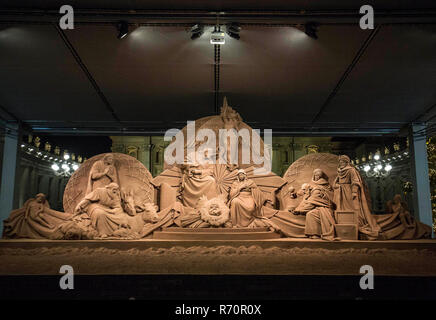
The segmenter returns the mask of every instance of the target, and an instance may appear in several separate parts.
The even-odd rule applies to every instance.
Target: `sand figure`
[[[334,240],[334,226],[335,222],[333,216],[333,205],[331,199],[331,193],[332,189],[324,172],[320,169],[315,169],[313,173],[313,177],[310,185],[306,184],[301,187],[304,189],[304,196],[303,200],[294,211],[297,214],[306,214],[305,231],[306,236],[313,238],[321,238],[327,240]]]
[[[350,158],[344,154],[339,157],[339,163],[337,171],[338,176],[336,178],[334,182],[334,198],[333,202],[336,204],[337,210],[354,211],[358,213],[358,220],[359,230],[368,240],[374,240],[378,238],[381,230],[375,219],[371,213],[370,208],[365,190],[365,185],[359,172],[350,163]]]
[[[321,169],[315,169],[313,172],[312,179],[310,183],[313,187],[318,186],[324,189],[328,194],[330,199],[332,200],[333,196],[333,189],[329,182],[329,179],[325,172]]]
[[[89,173],[87,190],[86,195],[98,188],[104,187],[111,183],[115,183],[119,184],[118,179],[117,172],[116,168],[114,164],[114,156],[111,154],[106,154],[102,160],[99,160],[94,163]]]
[[[128,216],[124,211],[122,207],[119,186],[115,183],[111,183],[104,187],[100,187],[85,196],[85,197],[77,206],[75,212],[76,214],[87,213],[91,219],[93,226],[101,237],[105,237],[112,234],[116,230],[122,227],[128,227]]]
[[[224,194],[209,200],[207,197],[203,196],[199,201],[198,210],[200,214],[202,220],[210,224],[211,226],[216,227],[224,226],[225,227],[231,227],[230,216],[230,212],[229,208],[225,205],[225,198]]]
[[[414,227],[414,223],[413,218],[410,214],[407,204],[403,201],[401,196],[400,194],[396,194],[393,199],[388,201],[386,205],[387,207],[386,213],[397,214],[402,224],[405,228],[412,228]]]
[[[65,213],[50,209],[50,206],[44,194],[40,193],[25,202],[23,207],[12,211],[8,219],[4,220],[4,227],[3,238],[52,238],[55,231],[58,226],[71,218],[72,214]]]
[[[262,193],[252,179],[247,179],[246,171],[240,168],[236,181],[234,181],[231,187],[229,197],[230,195],[229,203],[231,220],[234,227],[251,227],[256,225],[255,218],[262,218],[261,210],[263,205],[264,199]]]
[[[401,195],[398,194],[394,196],[393,200],[389,200],[386,205],[386,214],[374,215],[375,219],[382,230],[382,235],[384,239],[411,239],[430,238],[432,232],[431,227],[416,220],[410,213],[407,204],[402,199]]]
[[[210,199],[217,196],[219,193],[216,181],[213,175],[213,170],[209,167],[197,164],[192,165],[188,165],[183,168],[183,173],[180,192],[181,196],[181,202],[186,206],[193,208],[195,208],[201,196],[205,196]]]
[[[231,228],[232,226],[230,219],[229,209],[226,204],[226,195],[222,194],[217,197],[209,199],[205,196],[202,196],[198,202],[196,208],[186,207],[182,207],[179,209],[180,215],[175,221],[175,225],[179,227],[192,228],[201,228],[220,227]]]

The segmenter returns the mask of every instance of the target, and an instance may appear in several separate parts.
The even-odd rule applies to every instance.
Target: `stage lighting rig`
[[[200,24],[196,24],[192,26],[190,31],[191,33],[191,39],[193,40],[199,38],[204,32],[204,26]]]
[[[117,25],[118,35],[117,37],[118,39],[122,39],[127,36],[127,35],[129,31],[129,26],[127,22],[125,21],[120,21]]]
[[[239,24],[237,23],[232,23],[226,26],[226,33],[231,37],[238,40],[240,39],[240,34],[241,28]]]
[[[220,30],[220,26],[215,26],[214,30],[211,34],[210,43],[216,45],[220,45],[225,44],[225,33]]]

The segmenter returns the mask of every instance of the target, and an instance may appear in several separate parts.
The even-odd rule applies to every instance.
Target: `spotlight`
[[[54,171],[58,171],[59,170],[59,166],[57,164],[53,164],[51,167]]]
[[[62,164],[61,168],[62,166],[62,170],[63,168],[65,171],[69,171],[70,168],[69,167],[67,164]]]
[[[225,33],[219,30],[219,28],[215,28],[215,29],[211,34],[210,43],[216,45],[214,44],[218,45],[225,44]]]
[[[68,160],[70,157],[68,153],[65,153],[67,154],[63,154],[65,155],[63,156],[65,160]]]
[[[389,164],[388,163],[385,167],[385,171],[389,172],[392,168],[393,167]]]
[[[241,30],[241,28],[239,24],[237,23],[232,23],[226,27],[226,33],[231,37],[238,40],[240,39],[240,35],[239,34]]]
[[[80,167],[76,164],[72,164],[74,165],[72,167],[74,171],[75,171]]]
[[[193,40],[199,38],[204,32],[204,26],[200,24],[196,24],[193,26],[192,27],[190,31],[191,33],[191,39]]]
[[[120,21],[117,25],[117,29],[119,33],[118,34],[117,38],[120,39],[125,38],[123,37],[127,36],[129,29],[128,23],[125,21]]]
[[[304,27],[304,31],[306,34],[308,36],[314,39],[318,39],[317,33],[318,25],[317,23],[309,22],[310,23],[306,23]]]
[[[379,154],[375,154],[374,157],[375,160],[379,160],[380,159],[380,155]]]
[[[367,164],[364,168],[364,171],[367,172],[372,168],[368,165]]]

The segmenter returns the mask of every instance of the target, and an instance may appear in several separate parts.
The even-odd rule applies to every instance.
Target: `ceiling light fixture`
[[[215,26],[215,28],[213,32],[211,34],[210,43],[216,45],[220,45],[225,44],[225,33],[220,30],[220,26]]]
[[[127,36],[128,32],[129,32],[129,27],[128,22],[124,21],[120,21],[117,25],[117,29],[118,31],[119,32],[117,37],[118,39],[122,39]]]

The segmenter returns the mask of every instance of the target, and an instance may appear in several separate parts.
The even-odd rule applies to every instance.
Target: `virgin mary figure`
[[[264,200],[262,193],[253,180],[247,179],[245,170],[239,169],[236,181],[234,181],[231,187],[229,195],[230,199],[229,198],[230,214],[233,227],[251,227],[264,226],[264,224],[259,225],[255,222],[259,219],[263,219],[262,212],[262,208]]]

